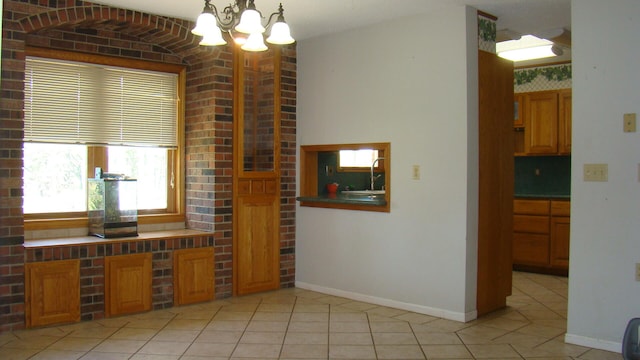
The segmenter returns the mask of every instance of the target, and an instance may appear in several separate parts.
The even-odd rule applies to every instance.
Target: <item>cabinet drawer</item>
[[[548,266],[549,262],[549,238],[547,235],[515,233],[513,239],[513,260],[514,264],[532,265],[541,266]]]
[[[513,228],[514,232],[532,233],[541,234],[549,234],[549,216],[541,216],[519,215],[514,215],[513,222]]]
[[[535,215],[549,215],[549,200],[534,200],[514,199],[514,214]]]
[[[551,215],[556,216],[570,216],[570,201],[560,201],[554,200],[552,201],[551,202]]]

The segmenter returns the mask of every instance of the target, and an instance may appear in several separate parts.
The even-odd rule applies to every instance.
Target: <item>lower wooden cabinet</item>
[[[550,263],[551,267],[568,269],[569,263],[570,218],[565,216],[561,217],[552,216],[551,219],[550,248]]]
[[[55,261],[29,263],[25,264],[25,304],[26,326],[33,327],[61,323],[76,322],[80,321],[80,260],[61,260]]]
[[[514,206],[513,259],[514,269],[563,274],[567,274],[569,265],[570,213],[570,201],[561,200],[515,199]]]
[[[142,254],[136,254],[112,256],[105,257],[105,316],[111,316],[152,310],[152,253],[144,253]]]
[[[186,249],[174,251],[174,305],[182,305],[213,300],[214,298],[214,251],[213,247],[206,247],[204,248]]]

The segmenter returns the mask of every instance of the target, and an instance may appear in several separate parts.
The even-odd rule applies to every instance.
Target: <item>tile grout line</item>
[[[427,356],[422,345],[418,339],[416,334],[412,323],[408,321],[407,322],[407,323],[409,327],[410,328],[416,342],[419,347],[424,359],[427,359]]]
[[[379,359],[378,355],[378,351],[371,326],[371,320],[367,311],[362,311],[360,312],[364,313],[367,319],[367,323],[369,328],[369,334],[371,337],[374,352],[376,359]]]
[[[331,352],[330,354],[331,348],[331,320],[332,308],[332,304],[329,303],[328,306],[327,327],[327,360],[329,360],[331,356]]]
[[[185,355],[193,345],[196,341],[202,334],[209,325],[213,322],[215,317],[221,310],[224,305],[221,305],[214,313],[209,320],[205,326],[199,331],[197,336],[191,341],[189,345],[179,357],[180,358],[184,357]]]
[[[279,353],[278,359],[282,358],[284,348],[287,336],[289,332],[289,329],[294,312],[297,304],[298,296],[296,295],[294,299],[294,302],[289,317],[282,341],[282,342]]]

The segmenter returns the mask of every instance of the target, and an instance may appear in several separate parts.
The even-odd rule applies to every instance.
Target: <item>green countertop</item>
[[[571,196],[567,194],[540,194],[520,193],[516,193],[515,195],[514,193],[514,198],[521,198],[542,199],[551,199],[566,200],[570,200]]]
[[[345,194],[337,193],[339,194],[331,195],[326,194],[315,196],[305,196],[297,197],[296,200],[303,202],[329,203],[362,205],[381,206],[387,205],[384,195],[361,195]]]

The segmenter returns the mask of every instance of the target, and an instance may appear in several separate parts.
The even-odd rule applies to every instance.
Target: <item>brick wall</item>
[[[199,40],[190,33],[192,22],[73,0],[40,1],[6,0],[3,9],[2,92],[0,107],[0,332],[24,327],[24,264],[26,255],[22,245],[24,238],[22,203],[22,113],[25,46],[34,46],[186,65],[187,69],[185,128],[186,141],[185,156],[185,180],[187,227],[212,232],[215,239],[216,298],[230,297],[232,289],[232,212],[233,58],[230,47],[205,48],[197,45]],[[281,223],[281,287],[294,286],[295,208],[296,51],[294,45],[283,48],[282,96]]]

